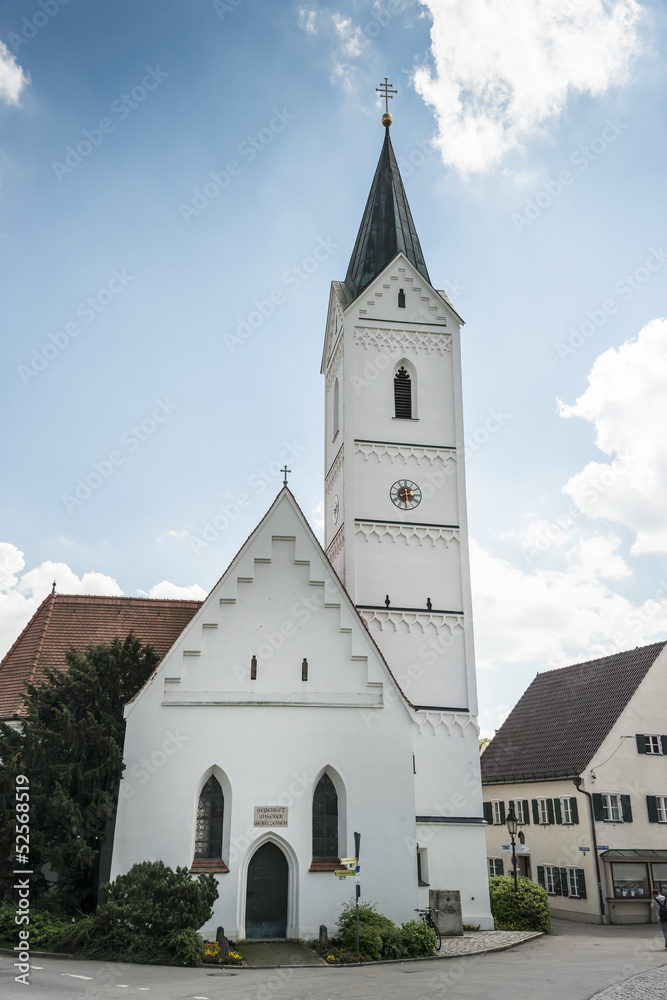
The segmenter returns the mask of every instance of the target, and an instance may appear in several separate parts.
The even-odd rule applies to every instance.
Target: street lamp
[[[515,851],[515,839],[518,828],[518,822],[514,808],[514,802],[510,802],[509,811],[507,817],[506,825],[511,839],[512,857],[511,861],[513,870],[515,892],[518,891],[517,872],[518,862]]]

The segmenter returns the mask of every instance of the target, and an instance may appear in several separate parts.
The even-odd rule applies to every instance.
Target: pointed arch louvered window
[[[407,370],[402,366],[396,373],[394,380],[395,417],[410,419],[412,418],[412,389],[410,376]]]
[[[320,779],[316,787],[313,800],[313,827],[312,850],[314,859],[335,859],[339,857],[338,850],[338,796],[334,785],[329,775],[325,773]]]
[[[339,382],[337,378],[334,383],[333,398],[333,439],[335,439],[339,432],[340,418]]]
[[[197,815],[195,851],[195,859],[214,859],[222,857],[222,844],[224,801],[223,791],[219,781],[212,774],[203,786],[199,799]]]

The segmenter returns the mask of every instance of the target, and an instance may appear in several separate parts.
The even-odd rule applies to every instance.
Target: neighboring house
[[[537,675],[481,757],[489,875],[512,874],[510,842],[505,821],[512,801],[519,821],[517,852],[519,874],[536,880],[548,890],[552,915],[589,922],[632,923],[651,920],[651,891],[654,884],[667,891],[667,734],[667,643],[662,642]]]

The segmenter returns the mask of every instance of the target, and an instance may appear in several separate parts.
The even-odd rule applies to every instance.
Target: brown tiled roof
[[[483,784],[540,780],[559,777],[575,777],[584,770],[667,642],[660,642],[602,658],[538,674],[494,737],[480,759]]]
[[[203,603],[193,600],[172,600],[126,597],[88,596],[52,594],[45,599],[0,664],[0,720],[20,717],[25,682],[39,683],[44,678],[44,668],[61,669],[65,667],[65,651],[70,645],[82,650],[89,645],[112,641],[117,635],[123,640],[132,630],[142,643],[152,643],[161,660]]]

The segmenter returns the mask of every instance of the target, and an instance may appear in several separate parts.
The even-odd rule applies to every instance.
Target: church
[[[230,938],[314,937],[323,923],[334,934],[340,908],[360,885],[361,898],[398,923],[414,918],[414,908],[429,905],[429,889],[460,891],[463,922],[491,929],[479,756],[464,470],[460,342],[462,320],[445,293],[432,285],[390,140],[391,115],[385,113],[382,150],[344,281],[332,281],[322,361],[325,389],[325,542],[321,547],[287,484],[205,600],[183,608],[154,674],[126,707],[125,765],[113,843],[111,879],[146,859],[216,875],[220,893],[207,935],[221,924]],[[355,835],[360,835],[357,879],[335,875],[355,853]],[[177,604],[144,599],[100,598],[107,602]]]

